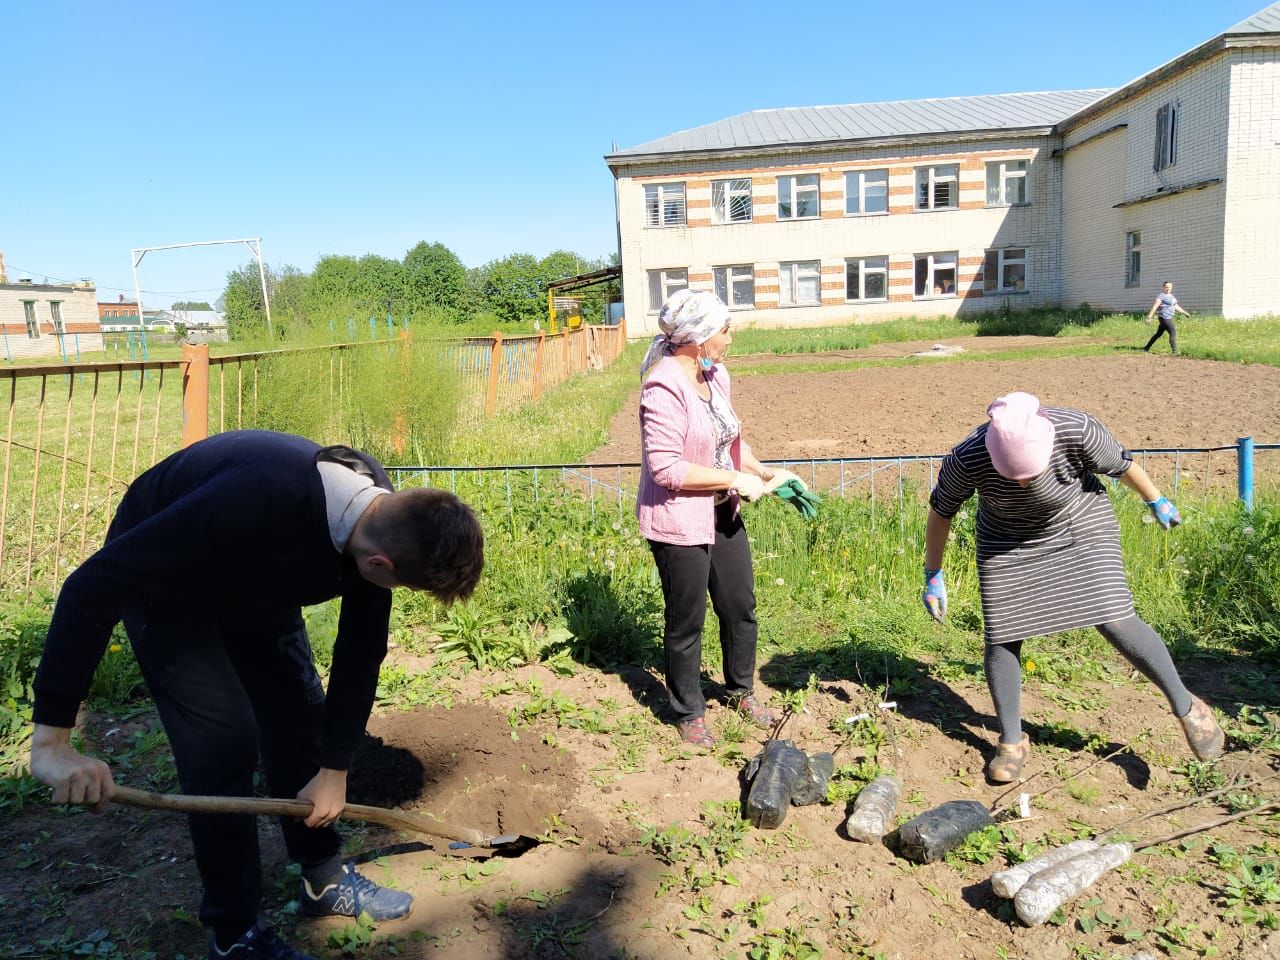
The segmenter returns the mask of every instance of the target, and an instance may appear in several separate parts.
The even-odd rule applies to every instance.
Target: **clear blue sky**
[[[103,300],[130,286],[130,247],[261,235],[269,263],[309,269],[319,255],[376,253],[397,258],[419,240],[444,242],[471,267],[518,250],[539,255],[564,247],[594,258],[616,247],[612,178],[601,157],[608,151],[757,108],[1121,85],[1265,6],[1264,0],[1156,0],[885,5],[859,2],[818,7],[773,2],[696,5],[469,3],[57,2],[0,6],[0,91],[8,106],[0,163],[0,246],[15,277],[94,278]],[[228,269],[250,258],[243,247],[149,255],[141,271],[147,304],[217,297]]]

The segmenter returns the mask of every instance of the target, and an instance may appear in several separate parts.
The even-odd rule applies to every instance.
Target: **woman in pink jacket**
[[[726,690],[735,709],[762,727],[770,726],[775,717],[753,694],[757,640],[752,564],[749,541],[739,511],[739,500],[753,501],[764,494],[766,483],[792,474],[760,464],[741,437],[740,424],[731,404],[728,372],[720,364],[731,343],[729,310],[712,292],[681,290],[668,299],[659,313],[660,334],[654,340],[643,362],[640,413],[643,453],[637,509],[640,531],[648,539],[657,565],[665,601],[665,680],[682,739],[705,748],[715,744],[704,718],[705,704],[700,682],[701,640],[708,590],[719,622]]]

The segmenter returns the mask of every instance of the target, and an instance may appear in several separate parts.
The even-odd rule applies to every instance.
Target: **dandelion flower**
[[[785,586],[785,580],[781,577],[777,577],[774,582],[778,586]]]
[[[613,531],[620,531],[622,527],[621,521],[615,521],[611,526]]]
[[[110,652],[114,653],[118,653],[122,651],[122,645],[118,643],[112,643],[109,647]]]
[[[1037,665],[1034,660],[1028,659],[1025,664],[1025,668],[1028,673],[1034,673],[1037,669]]]

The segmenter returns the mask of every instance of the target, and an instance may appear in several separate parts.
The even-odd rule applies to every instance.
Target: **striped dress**
[[[986,424],[980,426],[944,458],[929,504],[942,517],[951,518],[976,491],[979,497],[977,517],[977,558],[986,642],[999,644],[1122,619],[1135,613],[1122,562],[1118,526],[1108,496],[1096,474],[1119,477],[1129,469],[1133,458],[1096,419],[1078,410],[1043,408],[1055,427],[1054,449],[1048,468],[1025,488],[995,471],[985,445]]]

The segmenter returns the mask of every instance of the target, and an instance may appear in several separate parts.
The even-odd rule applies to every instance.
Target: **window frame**
[[[61,337],[65,337],[65,331],[64,322],[61,313],[61,309],[62,301],[54,300],[49,301],[51,320],[52,325],[55,336]]]
[[[688,274],[690,268],[683,268],[663,268],[651,269],[647,271],[648,294],[649,300],[647,314],[652,315],[658,314],[666,300],[680,289],[689,289]],[[676,273],[684,273],[683,284],[679,286],[672,286],[676,281],[674,277],[667,276]],[[654,297],[655,287],[655,278],[660,289],[660,297],[655,301]]]
[[[960,163],[948,163],[926,164],[915,167],[915,201],[914,208],[916,212],[935,212],[959,209],[959,179]],[[937,184],[949,182],[955,186],[952,192],[954,203],[939,207],[935,202]],[[927,174],[929,206],[920,206],[920,190],[923,185],[921,179],[922,174]],[[942,168],[951,168],[955,171],[953,176],[936,177],[935,172]]]
[[[805,307],[820,306],[822,302],[822,285],[821,260],[787,261],[779,263],[779,307]],[[799,285],[801,269],[811,266],[817,282],[817,295],[814,301],[800,301],[797,296]],[[809,279],[809,272],[806,268],[804,279]]]
[[[716,294],[731,311],[755,309],[755,264],[740,264],[729,264],[713,267],[713,288]],[[735,284],[745,282],[750,284],[750,302],[745,304],[736,303],[734,299]],[[723,276],[725,296],[721,296],[721,280]],[[740,274],[735,276],[735,270]],[[740,273],[745,272],[745,277]]]
[[[821,179],[819,173],[780,174],[776,178],[776,221],[784,221],[812,220],[821,218]],[[783,181],[790,181],[791,204],[793,212],[799,208],[799,193],[797,180],[810,178],[814,181],[811,185],[807,183],[803,186],[806,193],[811,187],[814,195],[814,213],[810,215],[799,215],[795,213],[786,216],[782,214]]]
[[[1139,288],[1141,284],[1141,265],[1142,243],[1141,236],[1142,230],[1125,230],[1125,255],[1124,259],[1125,279],[1125,289]]]
[[[1180,129],[1180,119],[1181,107],[1180,100],[1175,98],[1157,108],[1156,117],[1153,168],[1153,172],[1159,173],[1176,165],[1178,157],[1177,140]]]
[[[958,272],[959,250],[937,251],[914,254],[913,259],[913,300],[919,300],[956,298],[959,294],[959,277]],[[953,290],[949,293],[917,292],[919,264],[923,257],[927,263],[927,273],[926,290],[931,291],[934,286],[938,264],[935,260],[936,257],[951,257],[953,262],[943,265],[943,269],[950,269],[953,273]]]
[[[646,229],[667,229],[687,226],[687,196],[686,181],[671,181],[644,185],[645,210],[644,225]],[[668,191],[674,195],[675,187],[679,187],[679,222],[667,222],[666,212],[668,200],[667,195]],[[654,191],[653,198],[654,207],[651,214],[651,204],[650,191]]]
[[[28,339],[40,339],[39,323],[35,309],[37,301],[33,300],[23,300],[24,318]]]
[[[985,251],[983,273],[983,294],[1004,295],[1014,295],[1026,293],[1030,291],[1028,264],[1028,256],[1029,248],[1025,247],[991,248]],[[1022,288],[1005,286],[1005,267],[1020,265],[1023,269]],[[1011,257],[1007,255],[1013,252],[1021,252],[1021,257]],[[992,257],[995,257],[993,268]]]
[[[887,302],[889,293],[888,272],[888,255],[869,257],[850,257],[845,259],[845,277],[846,303],[872,303]],[[877,297],[866,297],[866,282],[869,273],[883,275],[883,296]],[[857,263],[858,273],[858,285],[857,296],[851,296],[849,288],[850,267]],[[868,269],[867,263],[882,263],[884,266],[875,266]]]
[[[1030,205],[1031,201],[1029,189],[1029,180],[1030,158],[1004,158],[986,161],[986,180],[985,184],[986,194],[985,206],[989,208],[998,208]],[[1016,201],[1008,200],[1008,186],[1013,181],[1021,181],[1023,199]],[[998,198],[994,203],[991,199],[991,179],[994,167],[998,181]],[[1020,163],[1024,165],[1020,171],[1007,171],[1006,165]]]
[[[848,217],[863,216],[883,216],[889,214],[889,169],[885,167],[853,170],[845,171],[844,176],[845,195],[844,204],[844,215]],[[870,211],[865,210],[867,174],[883,174],[884,194],[884,210]],[[850,210],[850,181],[851,177],[857,177],[857,210]]]
[[[749,223],[753,221],[754,213],[752,182],[751,177],[737,177],[711,180],[711,198],[712,223],[718,225]],[[744,192],[740,186],[736,191],[732,184],[745,184],[746,217],[732,218],[734,196],[742,196]],[[727,185],[722,187],[723,195],[723,205],[716,203],[716,188],[721,185]]]

